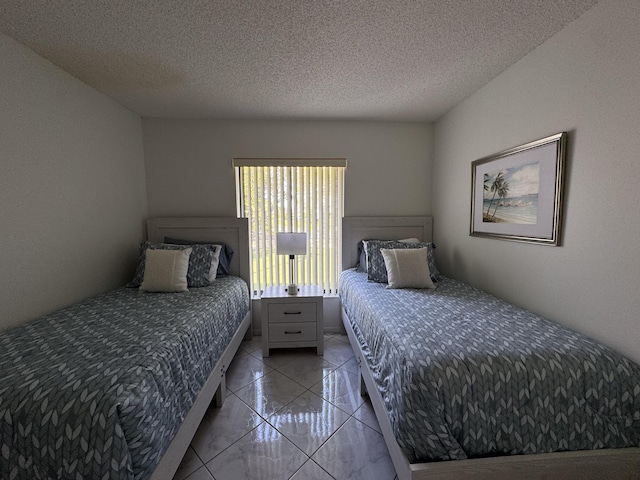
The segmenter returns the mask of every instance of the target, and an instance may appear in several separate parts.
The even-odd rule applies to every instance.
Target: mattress
[[[386,289],[386,285],[367,281],[367,274],[348,269],[340,275],[339,292],[343,308],[363,351],[364,359],[374,378],[399,446],[410,463],[504,455],[640,446],[640,367],[624,357],[584,336],[460,282],[443,277],[434,290]]]
[[[212,370],[249,310],[249,298],[246,283],[237,276],[220,277],[208,287],[195,288],[183,293],[151,293],[129,288],[121,288],[76,304],[0,334],[0,479],[70,478],[117,479],[144,479],[149,477],[167,448]]]

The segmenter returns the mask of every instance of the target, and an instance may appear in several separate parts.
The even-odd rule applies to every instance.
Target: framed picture
[[[557,246],[560,245],[563,189],[563,176],[566,151],[566,131],[519,146],[501,152],[472,162],[472,190],[470,235]]]

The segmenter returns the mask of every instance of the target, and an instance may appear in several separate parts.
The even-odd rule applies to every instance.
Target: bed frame
[[[484,479],[488,480],[509,479],[640,479],[640,448],[610,449],[511,456],[410,464],[398,445],[380,395],[356,337],[344,310],[341,308],[342,321],[356,356],[361,378],[361,395],[369,394],[378,421],[399,479],[405,480]],[[389,240],[415,237],[423,241],[432,241],[432,216],[410,216],[406,217],[344,217],[342,230],[343,270],[356,266],[358,259],[357,245],[360,240],[367,239]]]
[[[183,217],[167,218],[152,218],[147,221],[147,237],[149,241],[161,243],[167,237],[196,241],[213,241],[224,242],[234,250],[229,273],[242,277],[249,285],[250,277],[248,220],[228,217]],[[226,389],[225,374],[243,339],[251,339],[251,309],[243,320],[235,335],[215,366],[175,436],[151,477],[152,480],[172,480],[208,408],[213,401],[215,406],[222,406]]]

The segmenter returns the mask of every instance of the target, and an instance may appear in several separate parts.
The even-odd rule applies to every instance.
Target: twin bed
[[[149,242],[161,243],[170,238],[202,243],[225,244],[233,253],[227,275],[219,276],[205,286],[178,293],[152,293],[125,287],[94,297],[0,334],[0,479],[70,478],[77,479],[172,479],[200,422],[212,400],[222,404],[225,390],[225,372],[245,335],[250,335],[249,265],[247,220],[231,218],[155,218],[146,223]]]
[[[454,280],[436,275],[435,289],[389,288],[350,267],[361,262],[357,244],[364,239],[393,240],[409,238],[431,242],[431,217],[351,217],[343,221],[343,268],[340,283],[343,322],[361,369],[363,391],[369,394],[399,479],[516,478],[640,478],[640,367],[585,337]],[[250,326],[248,235],[246,218],[160,218],[147,221],[148,241],[160,243],[170,238],[201,242],[222,242],[235,251],[227,275],[217,278],[210,285],[175,294],[144,292],[122,287],[0,334],[0,478],[172,479],[210,402],[223,402],[225,372]]]
[[[436,289],[386,288],[386,283],[375,282],[377,272],[372,272],[371,255],[377,245],[389,246],[394,243],[368,242],[366,261],[357,247],[362,240],[396,240],[409,238],[431,242],[431,217],[351,217],[343,220],[343,271],[339,283],[343,321],[360,366],[363,390],[369,394],[395,467],[400,479],[479,478],[640,478],[640,368],[627,359],[581,335],[457,281],[431,271]]]

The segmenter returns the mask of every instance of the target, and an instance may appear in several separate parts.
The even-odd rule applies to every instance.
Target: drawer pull
[[[284,315],[301,315],[302,313],[301,311],[298,311],[294,312],[284,312]]]
[[[300,330],[296,330],[298,331],[285,331],[284,333],[288,335],[289,334],[300,334],[303,332]]]

